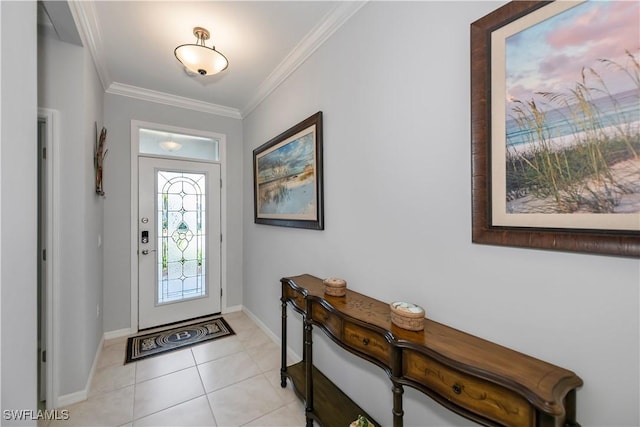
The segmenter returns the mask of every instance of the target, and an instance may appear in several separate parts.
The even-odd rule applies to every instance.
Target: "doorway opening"
[[[46,361],[47,311],[46,302],[47,290],[46,257],[47,235],[46,219],[47,217],[47,182],[46,178],[47,174],[47,167],[46,154],[47,144],[46,119],[42,118],[38,118],[38,154],[39,158],[38,167],[38,229],[37,233],[38,237],[38,252],[39,259],[37,271],[37,305],[38,321],[37,336],[38,358],[37,372],[38,376],[38,404],[39,408],[46,408]]]
[[[41,410],[58,407],[57,383],[58,385],[57,346],[58,333],[57,329],[58,323],[56,319],[58,303],[57,294],[58,283],[57,276],[59,269],[57,264],[58,220],[58,204],[55,199],[59,193],[58,188],[58,145],[57,140],[58,114],[55,110],[39,109],[37,122],[38,136],[37,146],[38,166],[38,212],[37,289],[37,340],[38,350],[37,354],[38,406]]]
[[[220,312],[225,305],[226,273],[225,265],[226,243],[223,238],[226,220],[225,215],[224,161],[225,135],[144,122],[132,121],[131,207],[132,211],[131,298],[131,332]]]

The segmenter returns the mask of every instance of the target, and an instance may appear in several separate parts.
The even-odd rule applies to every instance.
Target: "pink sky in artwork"
[[[629,51],[638,62],[640,54],[640,1],[588,1],[509,37],[506,43],[507,54],[506,69],[507,79],[506,83],[507,101],[515,99],[526,101],[535,97],[535,92],[565,93],[581,81],[582,69],[591,67],[601,76],[613,94],[636,87],[632,80],[624,73],[602,63],[599,59],[608,59],[624,66],[630,65]]]

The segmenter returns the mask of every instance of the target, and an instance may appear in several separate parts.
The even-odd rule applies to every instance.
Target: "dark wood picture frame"
[[[253,152],[254,222],[259,224],[319,230],[324,230],[323,181],[323,130],[322,111],[319,111],[257,148]],[[306,207],[300,208],[303,203]]]
[[[580,229],[494,226],[492,220],[492,191],[491,124],[492,60],[491,39],[492,32],[551,3],[547,1],[512,1],[471,24],[470,33],[471,55],[471,121],[472,205],[472,239],[474,243],[601,254],[634,257],[640,257],[640,232],[625,230],[588,230]]]

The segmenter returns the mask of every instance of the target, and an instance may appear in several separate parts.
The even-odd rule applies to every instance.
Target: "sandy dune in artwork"
[[[636,158],[623,161],[611,166],[612,181],[616,183],[616,187],[607,189],[614,193],[617,201],[612,213],[640,213],[640,158]],[[529,194],[529,195],[511,200],[507,202],[507,212],[512,213],[563,213],[559,208],[557,203],[553,197],[539,198]],[[594,180],[590,180],[589,182],[585,182],[585,186],[597,192],[605,192],[605,183],[598,183]],[[574,213],[587,213],[589,212],[582,210]]]

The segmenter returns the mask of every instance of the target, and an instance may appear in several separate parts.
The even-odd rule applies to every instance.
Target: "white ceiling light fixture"
[[[205,41],[211,37],[209,31],[201,27],[194,27],[193,32],[197,39],[196,44],[184,44],[177,47],[174,52],[176,57],[186,68],[194,73],[197,73],[203,76],[216,74],[224,70],[228,67],[228,61],[226,57],[215,49],[215,45],[210,48],[205,45]]]

